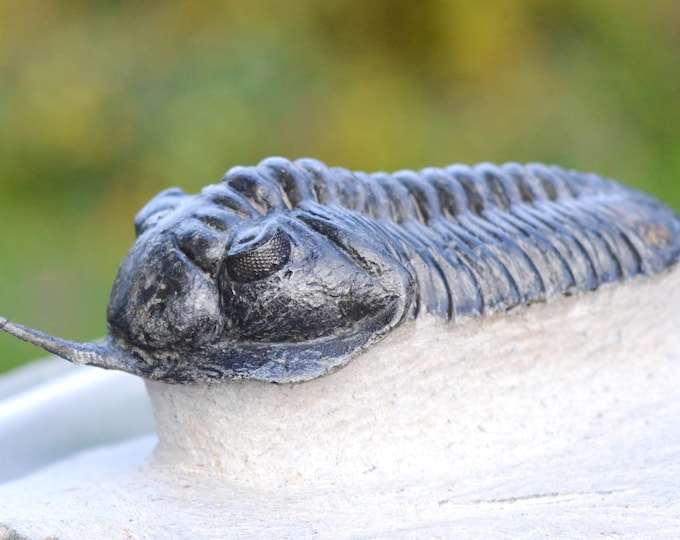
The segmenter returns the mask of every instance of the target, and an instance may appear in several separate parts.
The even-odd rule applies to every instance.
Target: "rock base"
[[[154,439],[147,438],[87,452],[20,480],[0,486],[0,518],[6,538],[274,538],[343,537],[347,538],[480,537],[585,537],[608,536],[675,538],[680,535],[680,424],[680,332],[680,271],[669,273],[452,327],[432,321],[402,328],[334,375],[299,385],[276,385],[239,381],[210,386],[148,385],[158,423],[160,443],[151,455]]]

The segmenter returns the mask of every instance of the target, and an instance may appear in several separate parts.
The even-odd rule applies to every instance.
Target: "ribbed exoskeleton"
[[[601,177],[539,164],[520,165],[512,162],[501,166],[485,163],[472,167],[456,165],[390,174],[354,172],[306,158],[294,162],[272,157],[253,167],[238,167],[230,170],[222,181],[247,200],[239,210],[251,215],[275,210],[313,212],[318,204],[335,219],[338,227],[352,229],[354,234],[382,234],[417,278],[418,290],[413,313],[426,311],[448,319],[510,309],[515,306],[594,289],[603,284],[661,271],[677,261],[680,251],[680,225],[674,212],[645,194]]]
[[[454,321],[595,289],[603,284],[660,272],[676,262],[680,253],[680,221],[674,212],[648,195],[601,178],[537,164],[496,166],[488,164],[369,174],[328,167],[317,161],[271,158],[253,167],[233,167],[220,182],[190,196],[175,187],[160,193],[141,210],[135,220],[137,238],[120,267],[111,292],[107,314],[109,334],[104,343],[73,343],[0,319],[0,328],[74,362],[119,369],[151,379],[180,383],[242,378],[283,383],[310,380],[338,369],[400,325],[424,313]]]

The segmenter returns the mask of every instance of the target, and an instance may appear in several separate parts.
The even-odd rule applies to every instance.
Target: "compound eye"
[[[226,267],[229,277],[236,282],[248,282],[260,280],[269,276],[281,268],[288,262],[291,250],[290,238],[274,223],[270,223],[263,226],[250,228],[240,232],[229,249],[226,256]]]

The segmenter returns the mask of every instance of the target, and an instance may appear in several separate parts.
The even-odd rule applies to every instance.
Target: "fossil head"
[[[148,378],[176,382],[210,381],[237,377],[279,382],[292,382],[316,378],[345,364],[352,355],[376,340],[405,317],[413,279],[381,240],[354,233],[354,224],[325,207],[313,204],[292,208],[249,191],[268,186],[246,169],[232,170],[221,184],[208,186],[198,195],[188,196],[178,189],[165,190],[141,209],[135,221],[137,238],[121,265],[111,291],[107,315],[109,335],[103,343],[73,343],[0,319],[1,329],[71,361],[131,372]]]

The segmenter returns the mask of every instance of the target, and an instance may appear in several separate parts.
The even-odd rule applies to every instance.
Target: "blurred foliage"
[[[370,170],[491,161],[544,161],[607,175],[642,188],[680,208],[680,110],[680,4],[675,0],[523,0],[460,2],[449,0],[300,1],[165,1],[2,0],[0,9],[0,314],[63,337],[82,340],[104,334],[107,297],[118,263],[133,240],[132,217],[145,201],[165,187],[178,185],[190,192],[219,179],[234,164],[252,164],[269,155],[312,156],[334,165]],[[4,335],[0,340],[0,368],[7,368],[43,353]]]

